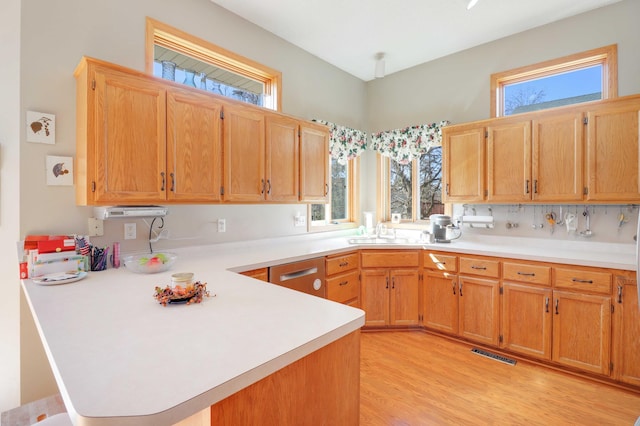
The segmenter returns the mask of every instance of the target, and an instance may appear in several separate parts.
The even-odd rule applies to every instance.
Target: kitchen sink
[[[423,245],[427,243],[418,239],[406,238],[393,238],[377,237],[371,236],[373,237],[356,237],[348,239],[348,243],[356,245],[358,244],[367,245],[386,245],[384,244],[393,245]]]

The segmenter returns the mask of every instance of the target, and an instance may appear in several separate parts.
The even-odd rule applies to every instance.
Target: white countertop
[[[232,272],[252,269],[361,248],[424,248],[420,245],[350,245],[346,236],[324,238],[320,235],[213,245],[174,250],[179,257],[171,271],[152,275],[138,275],[123,268],[90,273],[86,279],[74,283],[44,287],[25,279],[23,286],[66,406],[78,424],[171,424],[203,409],[362,326],[365,314],[360,310],[258,281]],[[434,244],[423,247],[434,250],[629,270],[635,270],[635,246],[626,244],[561,242],[541,240],[483,236],[481,240],[463,239],[447,244]],[[207,288],[215,297],[205,298],[202,304],[161,306],[152,298],[155,286],[169,285],[171,272],[195,271],[195,279],[208,282]]]

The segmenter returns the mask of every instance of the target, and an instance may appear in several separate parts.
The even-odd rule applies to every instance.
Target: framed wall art
[[[73,157],[51,156],[46,156],[46,173],[47,185],[51,185],[66,186],[73,185]]]
[[[27,136],[26,138],[28,142],[51,144],[55,144],[55,115],[31,111],[27,111],[27,115],[26,119],[27,125]]]

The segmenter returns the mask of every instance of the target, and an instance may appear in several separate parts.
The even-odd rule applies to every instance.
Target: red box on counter
[[[72,238],[65,237],[56,239],[42,240],[37,242],[37,249],[39,254],[48,253],[66,251],[71,251],[75,250],[75,240],[76,239]]]

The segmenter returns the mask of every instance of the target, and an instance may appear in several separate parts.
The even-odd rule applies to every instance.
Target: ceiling
[[[366,81],[374,79],[375,57],[380,51],[385,54],[386,75],[488,42],[620,1],[614,0],[481,0],[469,11],[466,7],[469,0],[210,0],[214,3],[269,31],[344,71]]]

